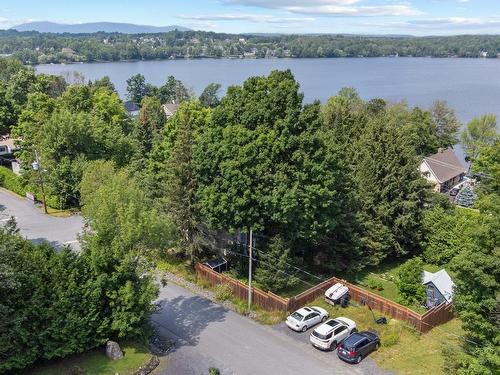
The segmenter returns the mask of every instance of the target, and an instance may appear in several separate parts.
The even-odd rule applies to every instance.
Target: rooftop
[[[459,175],[467,172],[467,170],[458,159],[453,149],[449,148],[448,149],[442,150],[435,154],[424,158],[424,161],[432,172],[436,178],[441,184]]]
[[[441,270],[435,273],[424,271],[423,278],[423,283],[424,285],[428,283],[432,282],[434,285],[445,298],[448,302],[452,302],[454,284],[451,278],[445,269],[441,269]]]

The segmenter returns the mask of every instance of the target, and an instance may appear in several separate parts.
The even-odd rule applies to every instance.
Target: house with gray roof
[[[441,269],[441,270],[435,273],[424,271],[423,276],[423,284],[425,288],[426,292],[426,307],[431,308],[437,306],[443,303],[451,303],[453,299],[453,290],[455,285],[451,278],[445,269]]]
[[[458,159],[453,149],[449,148],[447,149],[440,149],[436,154],[425,157],[421,163],[420,168],[421,173],[427,181],[433,185],[433,189],[438,192],[447,192],[456,185],[463,181],[467,170]]]

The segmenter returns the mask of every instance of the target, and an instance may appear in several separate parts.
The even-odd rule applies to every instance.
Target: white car
[[[290,328],[295,331],[300,331],[305,332],[309,328],[321,322],[325,322],[328,317],[328,312],[324,309],[320,307],[316,307],[304,307],[296,311],[289,316],[286,321],[286,325]]]
[[[337,317],[339,318],[331,319],[322,324],[318,327],[314,329],[310,336],[310,341],[314,347],[324,350],[335,350],[338,344],[339,344],[352,333],[356,331],[356,324],[353,320],[343,317]]]

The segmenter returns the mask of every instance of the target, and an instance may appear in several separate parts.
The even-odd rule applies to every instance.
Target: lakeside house
[[[172,103],[167,103],[162,105],[164,112],[167,118],[168,119],[175,115],[179,106],[178,104]]]
[[[125,101],[124,104],[125,109],[130,117],[137,117],[139,114],[140,108],[138,104],[132,101]]]
[[[424,271],[423,276],[423,285],[425,286],[426,296],[426,307],[431,308],[437,306],[443,303],[451,303],[453,299],[453,289],[455,285],[451,278],[445,269],[441,269],[441,270],[435,273]]]
[[[433,189],[437,192],[447,192],[456,185],[464,180],[467,170],[458,159],[453,149],[450,148],[446,149],[441,149],[435,154],[424,158],[420,165],[420,172],[429,183],[433,185]]]
[[[0,137],[0,156],[8,155],[12,155],[14,152],[19,150],[19,149],[15,144],[15,140],[9,137]]]

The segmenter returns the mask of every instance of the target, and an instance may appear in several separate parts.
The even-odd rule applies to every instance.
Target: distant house
[[[125,101],[124,104],[125,109],[127,112],[129,116],[134,117],[138,116],[140,109],[139,105],[136,103],[132,101]]]
[[[11,138],[7,137],[0,137],[0,156],[8,155],[12,155],[12,154],[19,149],[17,148],[19,147],[15,146],[15,140]]]
[[[68,55],[74,55],[75,53],[76,52],[72,49],[67,47],[65,47],[61,49],[61,52]]]
[[[167,119],[175,115],[179,106],[178,104],[172,103],[167,103],[162,105],[164,112],[167,118]]]
[[[426,307],[431,308],[437,306],[443,303],[451,303],[453,299],[453,290],[455,285],[451,278],[445,269],[441,269],[441,270],[435,273],[424,271],[423,278],[423,285],[425,286],[426,294]]]
[[[467,170],[458,159],[453,149],[449,148],[447,149],[441,149],[435,154],[424,158],[420,166],[420,171],[427,181],[432,184],[435,191],[440,192],[446,192],[464,179]]]

